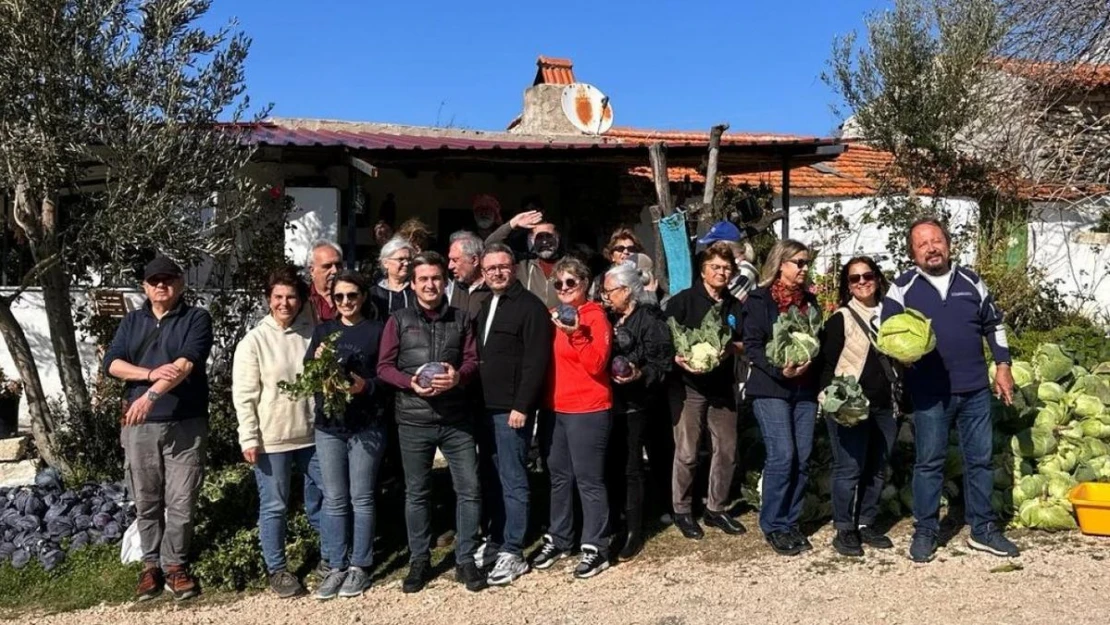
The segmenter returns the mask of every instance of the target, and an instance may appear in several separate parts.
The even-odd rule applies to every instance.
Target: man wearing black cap
[[[126,477],[135,505],[144,565],[136,593],[140,601],[156,597],[165,586],[178,600],[198,595],[199,587],[186,568],[197,494],[202,483],[205,452],[208,434],[208,407],[209,391],[205,365],[212,346],[212,325],[208,312],[182,302],[184,284],[182,268],[166,257],[157,257],[144,268],[143,288],[147,298],[141,308],[125,315],[105,356],[103,365],[108,374],[126,383],[121,438],[126,460]]]

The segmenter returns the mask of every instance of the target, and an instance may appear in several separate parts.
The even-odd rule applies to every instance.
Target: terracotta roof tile
[[[1092,88],[1110,87],[1110,64],[1034,62],[1018,59],[999,59],[995,62],[998,68],[1007,73],[1035,81]]]
[[[571,60],[560,58],[541,56],[537,60],[538,69],[533,85],[542,84],[567,85],[576,82],[573,70],[573,64]]]

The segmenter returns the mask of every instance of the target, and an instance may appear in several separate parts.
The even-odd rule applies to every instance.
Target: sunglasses
[[[811,261],[807,259],[789,259],[785,261],[796,265],[796,267],[800,269],[804,269],[810,265]]]
[[[613,252],[624,253],[634,253],[639,251],[636,246],[614,246],[612,249]]]
[[[172,286],[176,279],[174,276],[159,275],[157,276],[153,276],[145,281],[151,286],[157,287],[166,286]]]
[[[848,280],[850,284],[857,284],[861,282],[870,282],[874,281],[876,276],[874,272],[869,271],[861,274],[854,274],[848,276]]]
[[[337,303],[340,302],[349,301],[353,302],[358,300],[361,296],[361,293],[357,292],[350,292],[348,293],[334,293],[333,298]]]
[[[552,283],[556,291],[568,290],[572,290],[578,287],[579,281],[573,278],[569,278],[564,281],[562,280],[556,280]]]

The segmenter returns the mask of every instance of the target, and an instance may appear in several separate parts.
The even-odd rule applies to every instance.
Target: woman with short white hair
[[[385,276],[371,289],[370,300],[376,309],[378,317],[383,321],[398,309],[415,306],[416,299],[410,284],[412,262],[416,252],[414,246],[406,239],[400,236],[394,236],[383,245],[378,258]]]

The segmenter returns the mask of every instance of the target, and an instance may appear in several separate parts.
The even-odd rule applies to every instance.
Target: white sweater
[[[234,355],[232,377],[232,397],[239,424],[238,428],[240,447],[245,450],[258,446],[263,453],[274,453],[314,446],[313,404],[311,399],[295,400],[280,391],[277,385],[279,381],[293,381],[303,370],[303,361],[313,330],[311,314],[302,313],[289,328],[283,330],[269,314],[244,337],[237,347]]]

